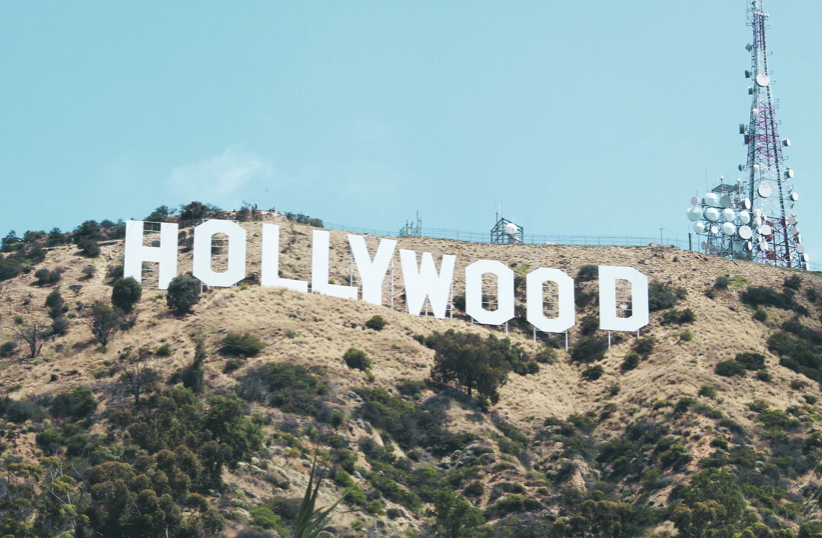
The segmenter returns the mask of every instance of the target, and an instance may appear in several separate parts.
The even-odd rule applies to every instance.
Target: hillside
[[[123,241],[101,243],[98,257],[86,257],[74,245],[54,247],[23,273],[0,282],[0,343],[15,341],[15,333],[35,324],[51,325],[46,300],[59,288],[70,324],[64,335],[48,335],[34,359],[23,342],[3,347],[0,359],[0,458],[0,536],[288,536],[315,450],[330,457],[319,500],[328,506],[351,484],[356,488],[336,513],[326,536],[652,536],[817,535],[822,528],[818,504],[822,434],[819,382],[822,378],[822,281],[816,274],[787,271],[666,248],[494,245],[419,238],[399,238],[399,248],[457,255],[454,294],[462,294],[465,265],[476,259],[501,260],[516,268],[554,267],[575,277],[587,265],[636,266],[651,279],[654,311],[641,336],[614,333],[608,350],[607,335],[590,327],[596,312],[596,278],[577,282],[577,326],[570,332],[568,352],[563,338],[535,337],[522,320],[501,328],[473,325],[458,308],[450,320],[405,315],[398,256],[394,308],[259,286],[261,224],[248,221],[248,279],[233,289],[207,289],[189,314],[177,315],[167,307],[164,292],[144,288],[131,324],[101,347],[86,322],[94,300],[110,303],[114,278],[123,256]],[[440,334],[451,331],[510,339],[520,358],[490,407],[430,378]],[[269,215],[281,224],[281,276],[311,280],[311,227]],[[347,284],[351,266],[345,232],[331,232],[331,280]],[[265,345],[256,355],[226,348],[226,336],[249,333]],[[138,404],[122,373],[150,367]],[[370,371],[348,368],[342,357],[352,347],[370,357]],[[181,236],[179,274],[191,271],[191,253]],[[37,283],[36,271],[62,271],[56,282]],[[205,386],[187,379],[200,358]],[[369,329],[365,323],[377,314],[388,322],[382,330]],[[36,242],[15,244],[17,250],[33,249]]]

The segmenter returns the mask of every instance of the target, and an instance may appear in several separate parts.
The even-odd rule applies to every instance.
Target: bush
[[[767,313],[764,309],[760,308],[757,308],[757,309],[752,316],[754,320],[758,321],[763,322],[768,318]]]
[[[62,316],[55,318],[51,325],[51,330],[54,335],[60,336],[65,335],[67,331],[71,324],[68,318]]]
[[[687,291],[683,288],[673,288],[668,285],[654,279],[649,285],[649,310],[652,312],[668,309],[676,305],[679,300],[684,299],[687,295]]]
[[[52,454],[62,445],[63,441],[62,435],[56,429],[45,429],[36,436],[35,440],[38,446],[40,446],[47,454]]]
[[[636,352],[644,359],[647,359],[653,351],[655,346],[656,341],[653,336],[647,335],[649,336],[642,337],[636,340],[633,347]]]
[[[69,417],[75,419],[80,419],[92,413],[97,408],[97,402],[92,392],[88,387],[82,386],[75,386],[67,392],[59,393],[54,399],[50,407],[51,414],[57,417]]]
[[[374,330],[380,331],[386,326],[387,322],[384,318],[378,315],[375,315],[366,322],[365,325],[367,327]]]
[[[227,361],[222,372],[226,373],[230,373],[237,370],[241,368],[246,364],[246,360],[241,358],[235,358]]]
[[[712,399],[716,399],[717,395],[717,392],[715,388],[709,385],[702,385],[698,393],[699,396],[705,396]]]
[[[124,265],[113,265],[108,267],[106,274],[106,278],[112,280],[116,280],[124,277]]]
[[[96,241],[92,239],[83,239],[78,242],[77,245],[82,255],[91,258],[97,257],[100,253],[100,249]]]
[[[571,353],[571,358],[573,361],[586,362],[594,362],[603,359],[608,347],[607,341],[604,338],[595,336],[584,336],[577,341]]]
[[[37,284],[41,286],[59,281],[61,278],[61,272],[58,270],[50,270],[43,268],[35,272],[34,276],[37,280]]]
[[[721,449],[727,451],[729,446],[728,440],[721,436],[718,436],[711,441],[710,446],[712,447]]]
[[[172,355],[173,351],[170,344],[166,343],[159,347],[155,351],[155,355],[159,357],[168,357]]]
[[[223,349],[226,353],[248,357],[256,356],[265,346],[259,339],[247,333],[241,335],[234,333],[228,333],[224,340],[224,345]]]
[[[799,290],[802,283],[801,278],[797,275],[793,275],[784,280],[783,286],[795,290]]]
[[[59,288],[56,288],[48,295],[46,300],[45,305],[49,310],[48,314],[53,320],[63,315],[64,302]]]
[[[493,404],[499,399],[498,389],[506,383],[508,375],[514,364],[518,368],[524,360],[528,364],[527,355],[518,345],[511,345],[510,340],[506,338],[501,340],[492,335],[484,339],[475,334],[459,333],[451,329],[442,334],[435,333],[436,345],[435,364],[431,371],[431,376],[434,381],[449,384],[454,383],[459,387],[467,389],[468,396],[472,398],[474,389],[483,397],[490,399]],[[533,366],[539,366],[533,361]]]
[[[752,307],[771,306],[785,310],[792,310],[803,315],[808,315],[807,309],[795,302],[792,289],[786,289],[782,294],[766,286],[760,286],[758,287],[752,287],[742,293],[739,299],[744,303]]]
[[[598,278],[598,266],[594,265],[583,265],[577,274],[576,281],[581,282],[591,281]]]
[[[680,335],[680,340],[685,341],[692,341],[693,339],[693,334],[688,330],[684,330]]]
[[[111,301],[113,305],[128,313],[132,310],[134,305],[141,299],[142,293],[142,286],[132,277],[122,278],[115,281],[112,291]]]
[[[752,371],[761,370],[765,368],[765,358],[762,354],[750,352],[744,352],[736,355],[735,361],[743,365],[745,369]]]
[[[179,315],[184,314],[190,311],[191,307],[199,301],[201,283],[196,279],[188,275],[181,275],[172,279],[168,287],[166,294],[167,305]]]
[[[81,272],[84,276],[86,279],[90,279],[96,273],[96,269],[94,266],[90,265],[85,267],[81,270]]]
[[[16,350],[18,346],[17,342],[13,341],[8,341],[0,345],[0,357],[8,357],[12,355]]]
[[[681,311],[676,309],[672,309],[665,312],[660,322],[661,325],[674,324],[680,324],[691,323],[695,321],[695,313],[689,308]]]
[[[627,371],[635,369],[639,364],[641,357],[636,351],[632,351],[626,356],[621,366],[622,371]]]
[[[603,375],[604,371],[603,367],[598,364],[589,367],[581,372],[582,377],[590,381],[597,380]]]
[[[756,375],[757,379],[764,382],[769,383],[772,381],[772,377],[770,373],[765,370],[759,370]]]
[[[721,290],[727,289],[731,282],[730,276],[723,275],[716,278],[716,280],[714,284],[714,288]]]
[[[715,366],[715,373],[720,376],[731,377],[738,375],[744,375],[747,369],[740,363],[734,360],[727,360],[719,363]]]
[[[371,361],[363,351],[356,349],[352,347],[347,350],[344,355],[343,358],[346,364],[351,368],[358,369],[364,371],[370,367]]]
[[[320,383],[319,379],[303,366],[287,363],[270,363],[248,369],[246,373],[240,380],[239,396],[251,401],[266,402],[284,412],[311,416],[317,414],[322,406],[322,400],[318,397],[325,394],[329,391],[326,385]]]

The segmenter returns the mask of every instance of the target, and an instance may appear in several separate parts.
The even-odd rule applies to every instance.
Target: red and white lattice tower
[[[763,8],[763,0],[751,0],[748,9],[748,24],[753,30],[753,43],[745,48],[751,52],[751,68],[744,73],[752,82],[749,90],[752,100],[749,125],[739,125],[748,148],[746,164],[738,168],[748,174],[743,186],[752,206],[752,222],[753,236],[749,247],[753,261],[787,268],[803,269],[807,267],[808,259],[797,224],[797,217],[794,207],[799,195],[793,190],[792,179],[795,173],[786,164],[782,149],[790,146],[790,139],[780,139],[769,70],[766,34],[766,22],[768,17]]]

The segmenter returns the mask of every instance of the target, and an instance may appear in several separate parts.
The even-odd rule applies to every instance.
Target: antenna
[[[701,199],[693,197],[686,216],[693,222],[692,230],[702,238],[698,243],[704,252],[732,259],[743,259],[784,268],[807,269],[809,258],[797,226],[795,205],[799,198],[791,183],[796,172],[788,166],[782,150],[791,146],[791,139],[780,137],[771,77],[765,34],[769,15],[764,12],[763,0],[749,0],[746,15],[747,25],[752,28],[753,41],[743,48],[750,54],[750,68],[744,71],[751,100],[748,124],[739,124],[739,131],[747,150],[746,164],[739,164],[738,169],[742,176],[734,183],[731,178],[727,184],[724,176],[719,176],[719,183],[710,190],[707,184],[707,168],[705,174],[707,194]]]

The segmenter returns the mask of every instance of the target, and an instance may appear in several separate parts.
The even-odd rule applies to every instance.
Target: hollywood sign
[[[375,256],[370,256],[364,236],[347,235],[354,262],[360,275],[361,287],[329,284],[329,258],[330,232],[323,230],[312,230],[311,292],[380,305],[383,300],[383,284],[397,246],[397,240],[381,238]],[[193,258],[193,276],[208,286],[230,287],[246,278],[246,230],[234,221],[213,219],[194,227]],[[610,331],[637,331],[649,323],[648,294],[648,278],[634,267],[599,266],[600,329]],[[479,259],[465,267],[465,312],[479,324],[502,326],[515,316],[514,272],[503,262]],[[537,268],[526,276],[526,309],[528,322],[541,332],[562,333],[575,325],[574,280],[563,271],[552,268]],[[406,296],[406,312],[412,315],[421,315],[427,298],[435,317],[443,320],[446,316],[456,263],[456,255],[443,255],[438,270],[431,252],[423,252],[419,264],[417,251],[398,249]],[[165,289],[177,274],[178,256],[178,224],[161,223],[159,246],[145,246],[144,241],[144,221],[130,221],[126,221],[124,275],[142,282],[143,263],[158,263],[158,288]],[[279,225],[262,223],[261,286],[285,288],[305,293],[309,292],[309,282],[279,277]],[[221,273],[212,269],[212,237],[223,233],[228,239],[227,269]],[[497,283],[497,310],[488,310],[482,306],[482,278],[488,274],[495,275]],[[631,291],[630,317],[619,316],[617,305],[617,281],[628,281]],[[545,316],[544,285],[550,282],[556,286],[558,310],[555,317]]]

